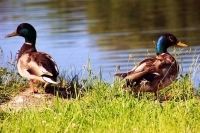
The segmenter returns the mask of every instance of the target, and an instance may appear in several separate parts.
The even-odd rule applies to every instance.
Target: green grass
[[[82,82],[82,88],[77,82],[77,77],[71,86],[78,87],[77,91],[73,91],[77,97],[69,99],[64,99],[57,96],[55,98],[52,105],[46,104],[40,107],[33,107],[22,109],[18,111],[14,110],[0,111],[0,132],[5,133],[29,133],[27,132],[36,133],[78,133],[76,132],[85,133],[120,133],[124,132],[145,133],[196,133],[200,131],[200,103],[198,91],[193,89],[193,85],[190,81],[190,74],[182,76],[173,84],[159,92],[158,100],[159,99],[170,97],[168,101],[161,103],[157,100],[154,100],[153,94],[149,93],[145,93],[141,96],[133,95],[128,92],[123,91],[121,88],[123,82],[118,79],[114,79],[113,84],[107,83],[102,80],[101,69],[99,75],[93,75],[93,73],[89,66],[90,62],[88,60],[88,66],[86,69],[87,79],[78,80],[79,83]],[[18,89],[21,79],[16,81],[11,78],[11,81]],[[64,83],[66,76],[64,72],[60,78],[61,82]],[[13,85],[5,86],[6,88]]]
[[[44,105],[43,107],[26,109],[18,111],[9,111],[2,115],[3,116],[1,121],[0,128],[1,132],[25,132],[39,132],[43,133],[68,132],[75,132],[73,133],[82,132],[114,132],[118,133],[125,132],[153,132],[157,133],[160,132],[164,133],[173,132],[175,133],[180,132],[194,133],[199,131],[200,113],[200,104],[199,99],[192,95],[189,99],[185,100],[177,99],[175,98],[165,103],[163,103],[146,98],[154,95],[147,94],[141,98],[134,97],[124,92],[118,88],[109,88],[109,84],[104,83],[98,84],[97,80],[93,85],[93,89],[85,93],[85,94],[82,98],[78,99],[65,100],[57,97],[54,101],[53,105],[51,106]]]
[[[84,91],[84,96],[80,98],[70,99],[68,100],[57,97],[56,96],[51,106],[44,104],[42,107],[36,108],[23,109],[19,111],[12,110],[10,111],[0,113],[1,118],[0,127],[1,132],[16,133],[20,132],[24,133],[31,132],[51,133],[60,132],[68,132],[72,133],[83,132],[81,133],[90,132],[109,132],[113,133],[130,132],[147,133],[145,132],[158,133],[158,132],[165,133],[171,132],[174,133],[180,132],[195,133],[199,131],[200,113],[200,102],[197,95],[196,97],[191,89],[191,85],[186,75],[174,84],[164,90],[170,90],[168,91],[161,91],[159,97],[170,94],[172,99],[164,103],[160,103],[158,100],[154,100],[153,94],[147,93],[140,97],[134,96],[120,89],[121,83],[117,78],[111,88],[110,84],[104,82],[97,78],[93,78],[91,87]],[[184,91],[180,91],[178,95],[176,94],[178,85]],[[183,85],[181,82],[189,83]]]
[[[16,71],[16,62],[13,58],[11,53],[11,56],[9,60],[9,62],[8,60],[5,67],[0,67],[0,104],[7,101],[8,100],[14,95],[15,95],[21,91],[22,89],[23,88],[28,86],[28,82],[22,81],[24,80]],[[0,59],[2,62],[3,52],[0,47]]]

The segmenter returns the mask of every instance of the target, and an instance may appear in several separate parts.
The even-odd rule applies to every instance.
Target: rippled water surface
[[[49,53],[56,61],[61,70],[71,71],[73,67],[77,71],[81,70],[84,65],[86,65],[89,57],[91,61],[91,66],[94,73],[95,74],[99,73],[100,67],[103,69],[103,78],[107,81],[112,81],[117,65],[120,65],[121,71],[126,71],[131,69],[141,60],[148,56],[155,56],[155,43],[160,35],[167,33],[173,33],[180,41],[189,45],[191,47],[183,49],[177,47],[167,50],[174,56],[174,50],[183,69],[184,74],[190,70],[194,70],[190,66],[194,63],[199,64],[199,60],[197,58],[200,53],[200,14],[199,16],[200,8],[199,9],[200,1],[192,1],[188,0],[176,1],[171,0],[159,2],[154,0],[98,0],[65,0],[57,1],[53,0],[45,1],[39,1],[23,0],[19,1],[11,0],[0,0],[0,45],[4,52],[4,58],[3,65],[10,56],[10,52],[14,55],[16,54],[24,42],[24,39],[20,37],[15,37],[7,39],[5,35],[14,31],[20,23],[26,22],[32,24],[37,31],[37,42],[36,46],[39,51],[43,51]],[[197,87],[199,80],[199,70],[198,69],[195,79]],[[133,54],[133,57],[129,59],[129,54]]]

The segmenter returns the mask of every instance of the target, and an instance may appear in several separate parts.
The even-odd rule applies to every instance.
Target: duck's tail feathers
[[[55,77],[47,75],[42,75],[41,78],[42,76],[43,80],[49,83],[58,84],[57,79],[57,77]]]
[[[129,73],[117,73],[113,76],[117,76],[121,78],[125,78],[128,74]]]

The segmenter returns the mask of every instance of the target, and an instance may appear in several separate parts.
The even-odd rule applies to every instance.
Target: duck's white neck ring
[[[32,43],[26,42],[25,43],[25,44],[30,45],[32,45]]]

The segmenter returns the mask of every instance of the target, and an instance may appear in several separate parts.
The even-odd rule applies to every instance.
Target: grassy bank
[[[195,133],[199,131],[200,113],[200,102],[197,96],[194,95],[191,84],[189,82],[187,76],[183,77],[174,84],[159,93],[159,99],[161,99],[165,96],[171,99],[161,104],[158,100],[154,100],[153,94],[147,93],[140,97],[131,95],[127,92],[125,92],[119,87],[122,83],[116,79],[112,87],[111,87],[109,83],[106,83],[97,78],[93,78],[91,86],[84,91],[84,96],[80,98],[70,99],[66,99],[55,97],[52,105],[44,104],[42,107],[25,109],[18,111],[13,110],[0,113],[1,118],[0,131],[3,132],[25,132],[23,133],[32,132],[50,133],[61,132],[75,132],[73,133],[82,132],[114,132],[118,133],[125,132],[136,132],[140,133],[153,132],[157,133],[160,132],[164,133],[173,132],[175,133],[180,132]]]
[[[28,133],[26,132],[53,133],[57,132],[64,133],[76,133],[78,132],[83,133],[88,132],[103,133],[101,132],[110,133],[120,133],[124,132],[145,133],[178,133],[176,132],[194,133],[199,132],[200,128],[199,126],[200,120],[200,102],[198,94],[198,90],[193,89],[193,85],[190,81],[190,75],[179,76],[181,77],[170,86],[159,92],[158,100],[154,100],[153,94],[149,93],[145,93],[141,97],[124,91],[121,88],[123,82],[118,79],[114,79],[113,84],[107,83],[102,80],[101,70],[99,75],[93,75],[89,67],[90,61],[86,70],[87,79],[83,79],[77,78],[78,82],[82,84],[82,88],[75,82],[71,82],[74,88],[80,87],[73,92],[76,97],[68,99],[61,98],[57,95],[54,99],[52,105],[46,104],[40,107],[33,107],[22,109],[18,111],[14,110],[0,111],[0,132],[4,133]],[[1,84],[0,93],[2,101],[20,91],[20,89],[28,84],[14,71],[15,67],[10,68],[1,68],[7,73],[1,74]],[[65,74],[61,74],[60,79],[63,85],[65,81]],[[167,101],[159,102],[163,99],[168,99]],[[8,80],[4,80],[8,77],[9,76]],[[4,81],[10,81],[7,83]],[[56,87],[62,87],[60,85]]]
[[[159,101],[155,101],[150,98],[154,95],[148,94],[145,95],[140,98],[124,93],[121,89],[117,88],[109,88],[109,85],[107,84],[96,82],[93,87],[93,89],[85,93],[84,97],[77,99],[66,100],[56,97],[53,104],[50,106],[45,105],[39,108],[33,108],[17,111],[1,112],[1,121],[0,128],[1,132],[25,132],[39,132],[43,133],[48,132],[48,133],[63,132],[75,132],[73,133],[82,132],[114,132],[118,133],[125,132],[154,132],[158,133],[159,132],[164,133],[173,132],[175,133],[180,132],[195,133],[199,131],[200,113],[200,103],[197,97],[193,96],[188,97],[188,99],[184,99],[175,96],[170,100],[164,103],[160,103]]]

